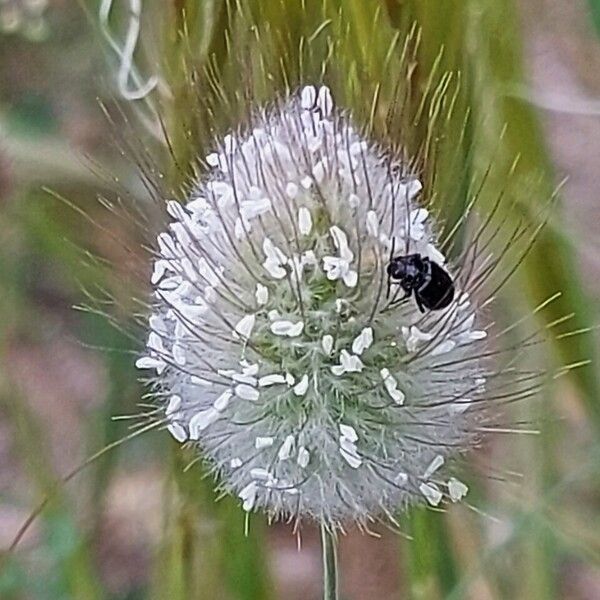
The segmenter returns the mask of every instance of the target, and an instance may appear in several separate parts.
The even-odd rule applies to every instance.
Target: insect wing
[[[426,307],[432,310],[439,310],[447,307],[452,301],[454,297],[454,284],[450,275],[440,266],[431,260],[431,277],[427,285],[419,290],[419,295],[422,302]]]

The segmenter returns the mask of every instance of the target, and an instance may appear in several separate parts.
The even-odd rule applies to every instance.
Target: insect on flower
[[[274,517],[311,517],[332,529],[349,520],[362,524],[416,502],[459,501],[468,488],[445,470],[450,457],[476,442],[486,412],[481,409],[489,386],[483,348],[486,335],[469,292],[482,282],[477,269],[461,270],[445,266],[429,211],[417,202],[423,186],[397,156],[362,135],[348,114],[336,107],[329,88],[308,86],[254,114],[248,127],[225,136],[205,159],[207,173],[196,182],[187,202],[167,201],[170,221],[158,236],[152,276],[153,296],[145,354],[136,365],[149,371],[166,426],[178,442],[196,445],[208,460],[223,489],[238,496],[245,511],[263,509]],[[407,292],[414,292],[418,304],[396,302],[385,295],[391,277]],[[411,246],[410,255],[391,258],[395,238]]]
[[[390,280],[397,280],[401,287],[405,291],[405,295],[396,301],[400,302],[412,295],[414,291],[415,300],[420,311],[425,313],[425,308],[432,310],[440,310],[449,306],[454,297],[454,286],[451,276],[440,266],[434,261],[419,254],[412,254],[393,257],[388,264],[387,271]]]

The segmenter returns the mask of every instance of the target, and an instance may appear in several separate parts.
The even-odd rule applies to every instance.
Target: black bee
[[[405,291],[405,295],[399,301],[409,297],[414,291],[415,300],[420,311],[425,313],[425,309],[432,310],[439,310],[447,307],[452,301],[454,297],[454,283],[450,275],[439,265],[434,261],[417,253],[407,255],[391,257],[387,267],[388,287],[390,282],[397,283]]]

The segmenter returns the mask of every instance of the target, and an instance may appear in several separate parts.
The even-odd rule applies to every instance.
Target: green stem
[[[321,527],[321,535],[323,562],[323,600],[338,600],[337,556],[337,542],[333,533],[329,531],[323,524]]]

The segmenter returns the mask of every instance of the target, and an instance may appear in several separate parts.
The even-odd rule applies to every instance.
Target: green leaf
[[[150,591],[150,598],[165,598],[186,600],[191,597],[201,600],[225,597],[234,600],[270,600],[271,591],[266,572],[264,535],[260,517],[254,520],[247,537],[245,533],[245,517],[236,501],[228,497],[217,502],[213,483],[196,459],[195,453],[182,453],[180,449],[174,447],[172,470],[174,479],[167,492],[164,538],[157,558],[154,582]],[[186,461],[196,461],[185,473]]]
[[[454,561],[451,540],[447,530],[443,514],[434,512],[426,507],[414,507],[409,512],[409,533],[413,539],[407,540],[404,545],[409,557],[410,587],[412,600],[434,600],[438,598],[445,598],[455,587],[457,580],[457,569]]]
[[[594,25],[599,36],[600,34],[600,0],[588,0],[588,4],[591,18]]]

